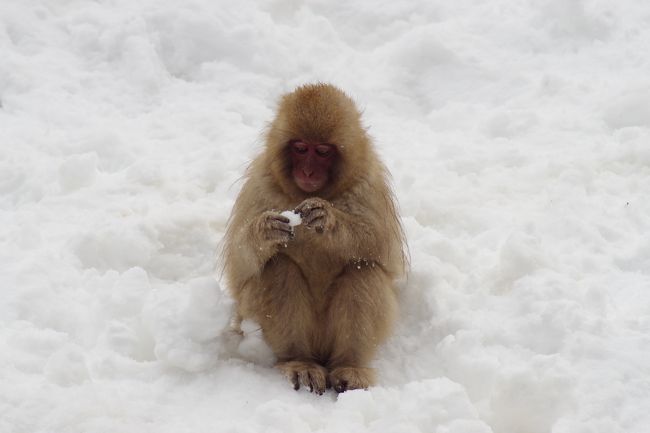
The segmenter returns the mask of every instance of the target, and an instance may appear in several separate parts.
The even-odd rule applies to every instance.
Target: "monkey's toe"
[[[341,393],[346,391],[348,388],[347,389],[348,384],[346,380],[341,380],[334,386],[334,390],[338,393]]]
[[[339,367],[331,371],[328,377],[328,380],[332,387],[336,392],[341,393],[349,390],[360,389],[366,389],[374,383],[374,370],[369,368],[345,367]]]
[[[300,382],[298,376],[298,374],[294,372],[291,376],[290,379],[291,382],[295,391],[299,390],[300,386]]]
[[[301,361],[289,361],[279,363],[276,365],[291,382],[295,390],[299,389],[301,385],[307,388],[309,388],[310,392],[314,392],[319,395],[323,394],[326,388],[327,382],[327,370],[322,366],[313,362]]]

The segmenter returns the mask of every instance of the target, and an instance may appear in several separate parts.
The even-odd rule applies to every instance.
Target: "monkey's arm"
[[[383,264],[387,258],[388,254],[386,242],[386,235],[379,232],[372,220],[372,216],[352,214],[334,207],[331,210],[335,222],[329,231],[322,233],[327,237],[330,244],[335,246],[342,258],[350,262],[369,262]]]
[[[376,212],[364,206],[361,201],[355,200],[354,205],[350,206],[345,203],[335,205],[319,198],[310,198],[301,203],[296,210],[302,214],[304,228],[302,234],[311,238],[311,241],[325,245],[332,255],[338,256],[344,263],[377,264],[388,268],[394,261],[394,237],[391,233],[387,233],[387,225],[382,223],[381,216]]]
[[[232,286],[238,286],[261,272],[266,262],[276,254],[280,245],[285,244],[292,238],[292,232],[288,218],[272,211],[267,211],[249,220],[245,220],[231,227],[232,232],[228,236],[228,241],[226,249],[226,272]]]

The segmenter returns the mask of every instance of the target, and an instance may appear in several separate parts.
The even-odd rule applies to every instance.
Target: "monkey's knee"
[[[276,368],[278,368],[292,384],[295,390],[299,390],[301,385],[307,388],[312,392],[322,395],[327,387],[327,370],[322,366],[313,362],[305,361],[288,361],[276,364]]]

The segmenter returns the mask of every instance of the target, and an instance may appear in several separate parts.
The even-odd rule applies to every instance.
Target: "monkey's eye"
[[[332,146],[323,144],[324,145],[320,145],[316,146],[316,152],[319,156],[324,157],[325,157],[329,156],[332,152]]]
[[[308,151],[308,147],[305,143],[298,141],[291,143],[292,149],[295,153],[302,154],[306,153]]]

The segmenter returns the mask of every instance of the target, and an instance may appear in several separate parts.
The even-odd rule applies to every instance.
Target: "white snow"
[[[302,223],[302,219],[300,214],[295,212],[291,210],[289,210],[281,212],[281,215],[284,216],[289,219],[289,225],[292,227],[298,226]]]
[[[252,2],[144,0],[0,1],[0,433],[66,432],[223,432],[650,433],[650,40],[650,3],[640,1],[548,0],[542,2],[409,0],[340,2],[275,0]],[[293,390],[277,370],[256,323],[244,322],[242,336],[230,330],[231,299],[214,277],[215,254],[246,165],[259,149],[278,97],[298,84],[322,80],[339,85],[359,102],[379,152],[391,171],[410,245],[411,273],[400,285],[401,317],[395,334],[375,358],[380,384],[369,390],[319,396]]]

